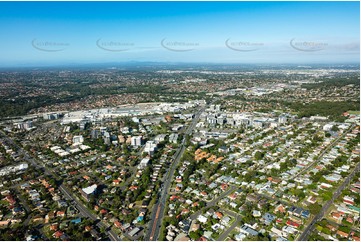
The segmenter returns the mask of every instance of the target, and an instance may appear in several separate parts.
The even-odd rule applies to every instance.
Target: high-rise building
[[[21,130],[30,130],[33,126],[32,121],[27,121],[25,122],[17,123],[17,128]]]
[[[59,113],[46,113],[48,114],[43,114],[43,119],[50,120],[55,120],[59,118],[60,117]]]
[[[278,121],[278,122],[282,124],[287,122],[287,117],[285,116],[279,116]]]
[[[80,136],[74,136],[72,140],[73,142],[73,144],[79,144],[83,143],[84,139],[82,135],[78,135]]]
[[[147,141],[145,145],[144,152],[149,153],[149,155],[153,155],[157,147],[157,143],[156,145],[154,141]]]
[[[219,112],[220,110],[221,112],[221,105],[216,105],[215,107],[215,111]]]
[[[84,199],[87,199],[85,200],[90,201],[90,199],[91,195],[92,195],[96,192],[97,186],[96,184],[92,184],[94,185],[81,189],[79,189],[80,192]]]
[[[137,168],[139,169],[143,169],[147,167],[149,163],[150,159],[148,158],[143,158]]]
[[[178,141],[178,134],[174,133],[172,133],[169,137],[169,142],[173,143],[177,143]]]
[[[131,145],[134,146],[141,146],[142,144],[142,136],[135,136],[131,138]]]

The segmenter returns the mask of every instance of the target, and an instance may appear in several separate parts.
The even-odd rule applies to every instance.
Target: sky
[[[221,63],[278,63],[282,64],[293,63],[359,63],[360,55],[360,2],[355,2],[0,2],[0,66],[19,66],[81,64],[136,61],[141,62],[198,62]]]

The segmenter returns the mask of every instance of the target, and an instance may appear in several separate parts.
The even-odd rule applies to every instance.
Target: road
[[[232,186],[231,185],[230,189],[229,189],[216,198],[209,202],[207,204],[203,209],[203,210],[217,205],[218,202],[223,198],[236,191],[237,189],[236,187]],[[202,212],[201,210],[194,213],[189,217],[193,220],[197,218]]]
[[[346,136],[346,134],[356,125],[351,125],[349,129],[345,131],[342,135],[337,138],[324,149],[321,153],[316,160],[300,171],[296,174],[292,176],[289,180],[293,180],[300,175],[310,170],[316,163],[320,161],[324,154],[334,147],[335,144],[341,139]],[[264,194],[260,194],[263,196],[265,196],[271,199],[277,199]],[[279,189],[275,189],[275,193],[274,194],[278,193],[281,190]],[[280,202],[287,203],[281,199],[279,199]]]
[[[19,199],[25,210],[26,210],[27,216],[26,220],[24,222],[24,226],[27,226],[29,223],[31,219],[31,212],[32,212],[28,204],[26,199],[22,196],[21,191],[19,189],[19,185],[17,185],[16,188],[17,192],[17,196]]]
[[[63,184],[59,186],[60,191],[70,200],[74,203],[75,203],[76,208],[79,210],[80,214],[93,220],[94,221],[98,220],[98,217],[94,214],[79,201],[77,200],[79,199],[74,198],[71,192],[70,192]],[[115,241],[120,239],[118,237],[118,236],[116,232],[112,230],[108,230],[110,231],[106,231],[106,232],[111,239]],[[102,228],[107,229],[109,226],[104,223],[105,222],[100,221],[96,224],[98,228]]]
[[[217,238],[217,241],[224,241],[228,236],[235,228],[241,221],[241,218],[240,217],[236,217],[236,221],[224,232]]]
[[[311,169],[314,165],[315,164],[320,161],[324,154],[334,147],[334,146],[340,139],[344,138],[349,131],[353,128],[354,128],[355,124],[351,125],[349,129],[343,132],[343,134],[335,139],[332,143],[327,146],[326,149],[324,149],[315,161],[310,164],[305,168],[300,171],[300,172],[296,174],[292,177],[289,179],[293,180],[294,179],[301,174],[306,172]]]
[[[321,220],[324,216],[325,214],[333,203],[338,197],[345,188],[350,182],[351,180],[360,169],[360,161],[356,166],[352,173],[346,178],[342,184],[341,184],[333,195],[332,199],[327,202],[322,208],[320,212],[318,213],[312,221],[306,228],[303,232],[299,237],[298,240],[302,241],[306,241],[311,232],[314,230],[315,225],[317,221]]]
[[[225,214],[229,214],[227,215],[234,217],[236,219],[230,227],[220,235],[219,236],[217,239],[217,241],[224,241],[235,228],[236,226],[240,224],[242,217],[243,216],[233,211],[222,209],[219,210]]]
[[[148,230],[146,231],[144,239],[152,241],[153,240],[157,240],[159,236],[162,220],[163,220],[167,197],[171,186],[172,180],[175,170],[177,167],[185,150],[186,136],[191,134],[194,129],[196,124],[197,124],[201,114],[205,111],[207,105],[200,108],[200,110],[196,113],[194,118],[191,123],[188,127],[184,134],[185,135],[179,147],[174,156],[174,160],[171,166],[168,171],[165,175],[162,192],[158,201],[153,208],[152,215],[149,223]]]
[[[281,203],[291,207],[291,206],[295,206],[295,204],[293,203],[291,203],[285,200],[278,198],[274,196],[269,195],[264,193],[258,192],[260,193],[256,193],[259,195],[271,201],[277,201]]]
[[[3,138],[5,139],[14,146],[19,154],[23,155],[23,159],[28,162],[32,164],[35,168],[44,170],[44,174],[49,175],[51,175],[56,178],[59,178],[58,175],[49,168],[40,164],[33,158],[23,149],[17,145],[14,141],[7,136],[1,131],[0,134],[2,134]],[[97,221],[98,219],[94,214],[79,201],[75,199],[71,192],[62,184],[59,186],[59,190],[70,200],[73,201],[78,209],[82,215],[94,221]],[[120,240],[120,239],[117,234],[113,229],[109,229],[111,230],[106,231],[107,234],[111,240],[115,241]],[[109,226],[105,225],[102,221],[99,221],[96,225],[100,228],[108,229]]]

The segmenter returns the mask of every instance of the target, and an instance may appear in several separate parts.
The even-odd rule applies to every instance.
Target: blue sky
[[[182,62],[245,63],[345,63],[359,62],[360,51],[359,43],[360,2],[354,2],[0,2],[0,66],[52,65],[136,61]]]

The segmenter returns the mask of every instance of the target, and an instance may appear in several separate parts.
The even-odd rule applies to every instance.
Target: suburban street
[[[236,226],[240,224],[241,220],[241,216],[238,214],[234,212],[227,210],[222,209],[221,211],[235,218],[235,220],[230,227],[221,234],[217,239],[217,241],[224,241],[228,236],[234,229]]]
[[[360,168],[355,166],[360,160],[361,115],[360,102],[360,4],[356,1],[312,1],[246,1],[214,2],[130,1],[70,2],[0,1],[0,9],[4,33],[0,65],[0,241],[214,241],[292,241],[303,240],[360,241]]]
[[[216,205],[220,200],[237,190],[237,188],[233,186],[231,186],[228,190],[223,193],[216,198],[209,202],[207,204],[204,209],[206,209]],[[192,220],[197,218],[202,212],[201,210],[191,215],[190,217]]]
[[[56,178],[58,178],[58,176],[50,169],[40,164],[33,158],[23,149],[16,144],[13,140],[8,137],[2,132],[1,131],[2,136],[10,143],[15,147],[17,148],[18,152],[24,156],[24,160],[32,164],[35,168],[44,170],[44,174],[48,175],[52,175]],[[87,208],[79,201],[75,199],[71,192],[62,184],[59,186],[59,190],[70,200],[74,202],[77,208],[82,215],[94,221],[98,220],[98,218]],[[116,232],[111,229],[110,230],[106,232],[110,239],[114,241],[118,240],[119,241],[120,240]],[[97,222],[97,227],[106,229],[109,227],[106,225],[101,221]]]
[[[154,205],[151,217],[148,228],[145,235],[145,240],[158,240],[162,220],[163,220],[166,202],[172,181],[172,179],[174,172],[178,165],[184,152],[185,148],[185,143],[186,139],[184,137],[180,146],[174,156],[174,160],[171,166],[168,171],[165,175],[162,192],[158,202]],[[202,112],[206,109],[207,105],[199,110],[195,115],[195,116],[185,132],[185,136],[190,135],[193,131],[199,119]]]
[[[354,125],[351,125],[348,129],[343,132],[343,134],[338,137],[330,144],[324,149],[314,162],[313,162],[299,172],[290,178],[293,179],[294,179],[301,174],[306,172],[311,169],[314,165],[315,164],[320,161],[320,160],[326,152],[327,152],[332,148],[333,148],[336,143],[341,139],[345,137],[345,136],[350,130],[354,128]]]
[[[310,224],[307,227],[302,233],[299,237],[298,240],[303,241],[307,241],[308,237],[310,234],[314,229],[316,222],[322,219],[330,207],[338,197],[341,193],[344,188],[349,184],[351,180],[354,176],[360,169],[360,161],[356,166],[352,173],[348,175],[348,176],[344,181],[338,188],[334,194],[333,195],[332,199],[327,202],[322,208],[319,214],[317,214]]]

